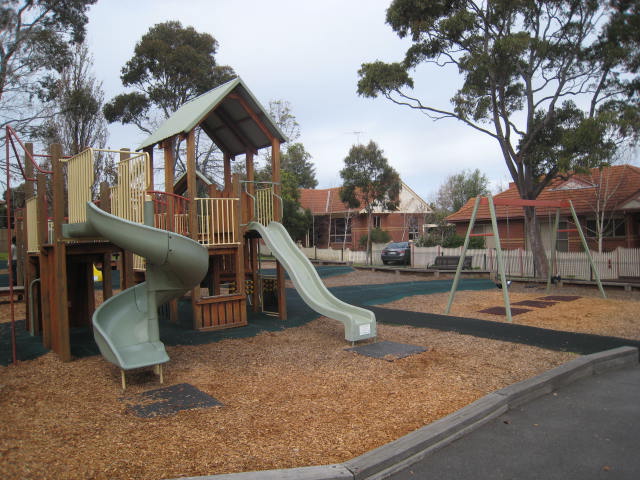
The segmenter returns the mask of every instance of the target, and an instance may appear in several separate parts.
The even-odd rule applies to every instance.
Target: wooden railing
[[[69,223],[78,223],[86,221],[86,203],[92,201],[92,188],[95,180],[94,173],[94,153],[93,149],[88,149],[63,161],[67,163],[68,207]]]
[[[202,244],[208,246],[235,244],[239,244],[239,235],[238,231],[239,223],[239,198],[196,198],[197,211],[198,217],[198,236],[197,240]]]
[[[153,191],[148,191],[154,205],[154,226],[157,228],[177,233],[181,235],[189,236],[188,213],[188,207],[189,199],[185,197],[167,192]]]
[[[86,203],[97,200],[93,197],[97,194],[96,181],[94,173],[96,156],[101,155],[117,154],[119,158],[117,165],[117,184],[111,188],[112,197],[111,206],[111,213],[128,220],[142,224],[144,220],[144,204],[145,194],[150,184],[149,155],[145,152],[132,152],[125,150],[114,150],[89,148],[63,161],[67,166],[67,178],[69,223],[78,223],[86,221]]]
[[[255,209],[255,220],[266,226],[275,219],[274,212],[274,189],[273,185],[269,185],[269,186],[257,189],[255,193],[256,194]]]

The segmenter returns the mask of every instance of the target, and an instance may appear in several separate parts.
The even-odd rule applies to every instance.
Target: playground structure
[[[157,343],[157,305],[169,300],[169,321],[177,322],[179,297],[188,289],[192,327],[196,330],[213,330],[247,325],[247,307],[260,311],[265,289],[270,288],[277,303],[272,307],[282,321],[287,317],[284,268],[312,308],[345,324],[345,337],[349,342],[376,337],[375,318],[369,311],[346,306],[326,291],[306,258],[294,256],[296,248],[284,229],[277,227],[282,218],[280,175],[280,144],[287,140],[239,77],[184,104],[134,151],[87,148],[75,156],[64,159],[60,145],[51,145],[49,155],[34,155],[32,145],[22,143],[8,126],[7,130],[7,185],[11,186],[11,152],[24,184],[24,205],[9,222],[9,239],[15,229],[20,257],[17,273],[10,268],[10,279],[16,274],[25,287],[27,328],[34,334],[41,334],[44,345],[57,353],[63,361],[71,361],[70,328],[89,327],[92,316],[95,336],[105,358],[125,369],[145,365],[159,365],[169,359]],[[198,196],[196,161],[196,130],[207,135],[223,153],[223,185],[209,185],[205,196]],[[171,244],[159,253],[153,245],[183,236],[192,240],[186,251],[199,244],[206,255],[194,254],[195,264],[202,263],[204,278],[200,281],[193,261],[181,279],[176,270],[187,268],[182,259],[164,260],[175,251]],[[94,165],[99,155],[117,156],[117,178],[113,185],[95,182]],[[186,141],[186,195],[176,194],[174,173],[175,146],[178,140]],[[146,329],[143,343],[156,344],[155,353],[136,354],[128,360],[122,352],[134,330]],[[254,181],[254,157],[261,148],[270,148],[272,179],[268,182]],[[272,248],[277,260],[275,277],[260,274],[258,242],[261,236]],[[154,147],[163,150],[165,191],[154,190]],[[104,305],[95,310],[93,264],[102,264]],[[116,255],[122,289],[130,300],[108,301],[113,298],[111,266]],[[232,160],[243,154],[246,164],[246,180],[232,173]],[[125,325],[115,317],[133,317],[132,310],[147,311],[145,318]],[[37,160],[44,157],[52,168],[47,171]],[[138,305],[143,290],[147,306]],[[7,212],[12,212],[11,193],[7,202]]]
[[[577,215],[571,200],[565,201],[557,201],[514,199],[494,199],[490,194],[486,197],[476,197],[463,246],[458,262],[454,278],[445,310],[445,314],[449,314],[454,300],[469,243],[470,238],[476,236],[494,236],[499,280],[499,285],[502,290],[505,308],[505,315],[508,322],[512,322],[511,308],[508,290],[509,282],[506,275],[495,209],[495,205],[539,207],[555,208],[555,221],[551,233],[551,254],[548,260],[546,287],[547,293],[550,290],[555,262],[557,233],[570,230],[578,232],[582,245],[587,257],[601,295],[606,298],[599,274],[592,257]],[[488,204],[492,228],[492,233],[472,233],[480,204]],[[573,229],[559,229],[560,211],[562,207],[570,209],[574,225]]]

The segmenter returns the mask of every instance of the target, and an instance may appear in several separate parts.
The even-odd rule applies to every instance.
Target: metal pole
[[[9,289],[10,307],[11,329],[12,363],[17,365],[17,355],[16,332],[15,316],[13,296],[13,280],[16,274],[13,270],[12,237],[11,215],[12,199],[12,191],[10,185],[11,180],[10,175],[10,152],[9,148],[10,136],[9,126],[7,126],[5,143],[6,145],[6,185],[7,193],[6,198],[8,253],[8,265]]]
[[[603,298],[607,298],[603,288],[598,271],[593,260],[591,253],[578,220],[577,215],[574,208],[571,200],[569,200],[570,209],[572,214],[573,219],[578,231],[584,250],[587,255],[590,265],[595,277],[598,288]]]
[[[505,307],[505,313],[507,321],[511,323],[512,319],[508,289],[504,265],[502,250],[501,248],[497,222],[493,200],[491,195],[488,195],[488,200],[495,242],[497,264],[502,286],[502,290]]]
[[[464,263],[464,259],[475,220],[480,202],[481,197],[477,196],[475,201],[467,232],[463,246],[462,252],[459,260],[450,293],[447,305],[445,310],[445,314],[449,314],[454,298],[457,289],[462,268]]]

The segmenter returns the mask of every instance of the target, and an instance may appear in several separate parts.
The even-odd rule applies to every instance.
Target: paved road
[[[578,480],[602,479],[613,480],[640,480],[640,365],[585,378],[508,412],[390,478],[396,480],[422,479],[455,480],[507,479]]]

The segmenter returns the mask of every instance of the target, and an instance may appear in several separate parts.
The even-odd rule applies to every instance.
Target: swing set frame
[[[476,197],[465,239],[444,314],[449,314],[458,286],[465,257],[468,247],[470,236],[493,236],[495,241],[496,259],[504,301],[506,318],[508,322],[512,322],[511,306],[509,297],[507,280],[504,265],[504,260],[500,240],[495,209],[495,205],[524,207],[526,206],[556,208],[555,219],[551,239],[551,252],[549,256],[546,288],[546,292],[549,292],[551,285],[552,268],[555,263],[557,256],[556,248],[557,244],[557,232],[578,231],[583,248],[587,256],[599,290],[604,299],[606,296],[601,281],[579,221],[571,200],[563,201],[535,200],[504,198],[495,199],[490,195],[483,197]],[[472,234],[478,210],[480,205],[488,205],[492,224],[492,233]],[[559,229],[560,213],[560,208],[569,208],[576,228],[572,229]]]

